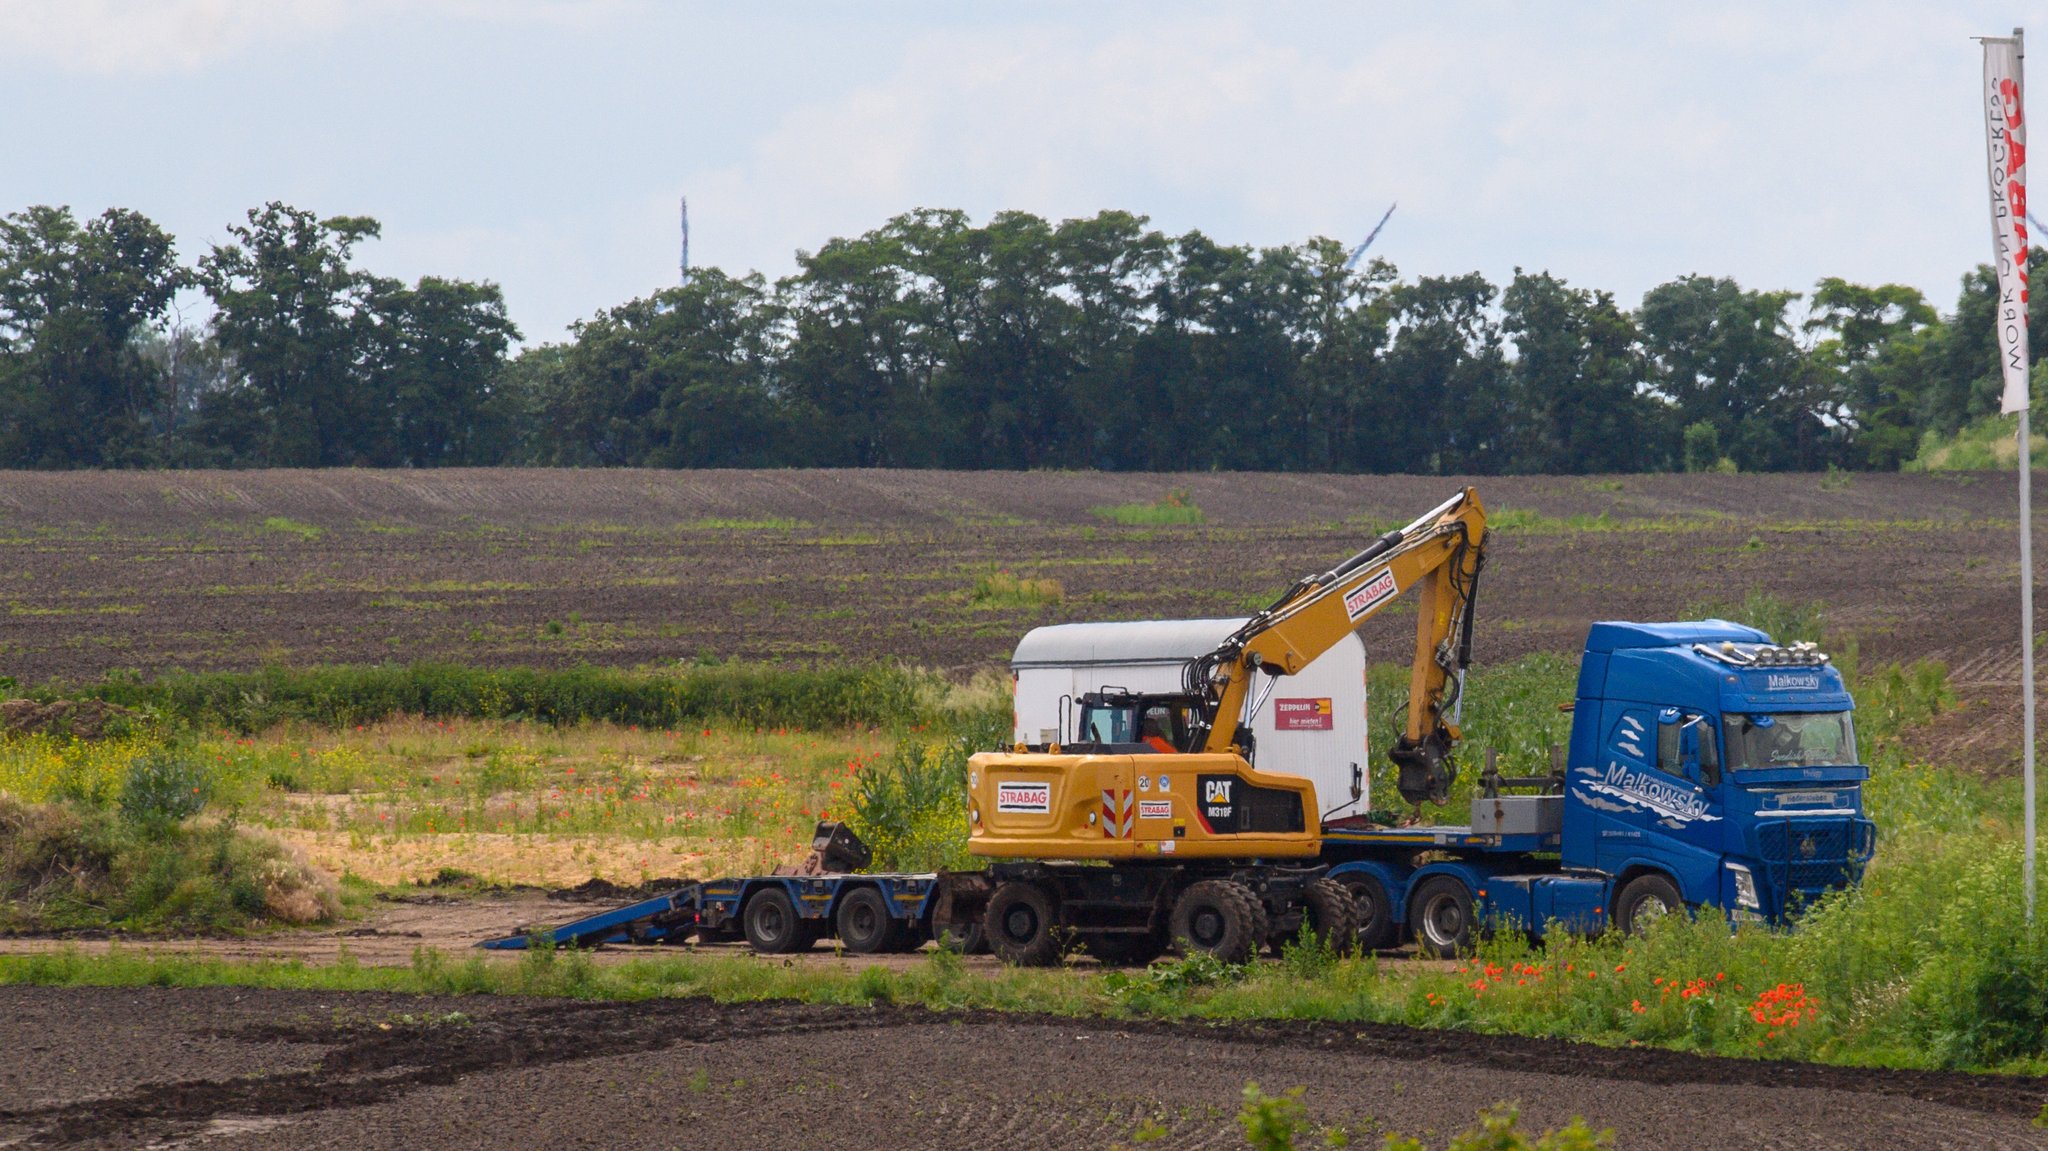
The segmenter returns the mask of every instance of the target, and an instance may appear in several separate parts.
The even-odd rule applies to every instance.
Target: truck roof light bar
[[[1718,644],[1694,644],[1691,649],[1700,655],[1739,667],[1762,667],[1821,666],[1830,663],[1830,656],[1811,642],[1799,641],[1788,645],[1742,644],[1731,641],[1724,641]]]

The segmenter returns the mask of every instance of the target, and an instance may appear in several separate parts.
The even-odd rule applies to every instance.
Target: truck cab
[[[1562,867],[1613,877],[1617,919],[1636,910],[1624,905],[1632,880],[1659,875],[1685,904],[1720,906],[1734,915],[1779,923],[1828,891],[1857,881],[1874,848],[1874,825],[1863,815],[1862,786],[1870,774],[1858,757],[1851,699],[1837,670],[1811,645],[1776,646],[1765,632],[1738,624],[1713,620],[1670,624],[1598,622],[1590,630],[1580,670],[1570,747],[1561,844]]]

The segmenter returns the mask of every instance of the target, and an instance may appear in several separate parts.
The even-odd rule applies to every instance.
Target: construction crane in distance
[[[1355,268],[1390,218],[1399,203],[1394,202],[1364,240],[1350,254],[1345,265],[1347,271]]]

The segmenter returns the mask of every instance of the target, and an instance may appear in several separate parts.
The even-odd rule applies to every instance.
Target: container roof
[[[1012,668],[1101,664],[1181,663],[1211,651],[1246,622],[1248,617],[1213,619],[1074,623],[1039,627],[1027,633],[1019,643],[1012,660]]]

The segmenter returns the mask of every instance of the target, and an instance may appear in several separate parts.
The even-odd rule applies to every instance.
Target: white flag
[[[2008,414],[2025,410],[2029,406],[2028,290],[2025,161],[2025,125],[2023,109],[2021,39],[2016,35],[2010,38],[1984,38],[1984,103],[1986,120],[1989,185],[1999,297],[1997,313],[1997,341],[2004,381],[2001,411]]]

